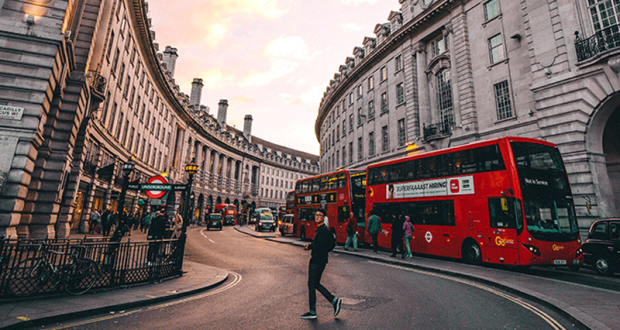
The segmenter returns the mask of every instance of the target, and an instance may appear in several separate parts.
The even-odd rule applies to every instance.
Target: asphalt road
[[[299,316],[308,310],[307,273],[309,252],[295,246],[273,242],[245,235],[228,226],[222,231],[208,231],[198,228],[190,228],[187,252],[190,260],[225,269],[230,272],[230,278],[222,286],[188,298],[136,309],[95,316],[65,323],[51,324],[37,329],[299,329],[325,328],[330,329],[554,329],[577,329],[569,322],[551,310],[503,291],[462,279],[380,263],[335,252],[331,254],[322,282],[335,295],[343,298],[343,307],[339,316],[334,319],[332,306],[317,292],[318,321],[301,320]]]

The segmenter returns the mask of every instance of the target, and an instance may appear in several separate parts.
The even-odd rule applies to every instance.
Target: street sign
[[[166,200],[164,199],[151,199],[150,204],[153,206],[159,206],[166,205]]]
[[[153,176],[148,180],[146,185],[141,185],[141,189],[147,190],[146,193],[151,199],[160,199],[165,195],[167,190],[170,190],[170,185],[168,185],[168,182],[165,177],[161,176]]]
[[[176,191],[181,191],[186,189],[187,187],[187,185],[183,184],[174,184],[172,189]]]

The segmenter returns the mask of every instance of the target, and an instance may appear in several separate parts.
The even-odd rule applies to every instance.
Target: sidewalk
[[[455,262],[415,256],[411,259],[391,258],[387,252],[381,252],[375,255],[370,249],[360,249],[356,253],[351,247],[348,252],[341,246],[337,246],[331,254],[348,254],[368,259],[407,267],[435,272],[471,280],[500,288],[512,293],[545,305],[564,315],[572,321],[593,330],[620,330],[620,292],[596,288],[547,278],[524,274],[497,268],[476,266]],[[302,247],[306,244],[295,237],[282,237],[279,232],[275,234],[257,233],[252,228],[245,226],[234,228],[240,232],[257,237],[262,237],[272,241],[294,245]]]
[[[101,290],[78,296],[62,295],[52,296],[44,298],[20,299],[4,299],[0,305],[0,329],[19,329],[79,317],[128,309],[174,299],[208,290],[224,282],[228,277],[228,271],[185,260],[183,266],[184,276],[170,278],[158,283],[148,283],[124,287]],[[128,240],[137,241],[146,240],[146,235],[137,231],[132,231],[132,237],[123,237],[123,242]],[[79,235],[71,235],[72,238],[83,238],[84,234]],[[101,237],[101,235],[88,235],[88,237]]]

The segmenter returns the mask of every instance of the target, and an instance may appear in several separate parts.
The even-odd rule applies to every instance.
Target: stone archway
[[[225,204],[230,204],[230,199],[228,198],[225,199]]]
[[[207,198],[206,206],[207,210],[204,212],[208,213],[211,213],[213,209],[213,198],[210,194]]]
[[[216,199],[216,204],[221,204],[222,203],[222,199],[219,195]]]
[[[597,109],[592,116],[587,129],[586,138],[586,147],[589,154],[590,169],[592,176],[594,192],[597,200],[590,202],[598,207],[599,211],[594,215],[600,217],[611,217],[618,216],[616,205],[620,202],[620,131],[616,128],[620,126],[620,93],[616,93],[605,100]]]

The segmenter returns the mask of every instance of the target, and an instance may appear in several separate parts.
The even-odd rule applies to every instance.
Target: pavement
[[[620,330],[620,292],[602,289],[536,276],[519,273],[505,269],[475,266],[433,258],[415,257],[411,259],[390,258],[389,253],[383,252],[374,255],[371,250],[361,248],[357,251],[345,250],[339,245],[332,253],[336,258],[338,254],[347,254],[372,260],[462,278],[500,288],[529,300],[533,300],[557,311],[573,322],[589,329],[600,330]],[[154,304],[198,293],[215,287],[226,281],[229,273],[225,270],[185,260],[183,267],[184,272],[182,276],[155,283],[151,283],[97,291],[79,296],[61,295],[43,298],[15,299],[3,299],[0,306],[0,329],[19,329],[103,313],[121,313],[127,309]],[[307,244],[297,238],[283,237],[278,233],[254,231],[253,227],[243,226],[235,226],[236,230],[242,233],[276,242],[301,246]],[[146,240],[145,234],[136,231],[122,240]],[[84,237],[83,233],[73,237]]]

